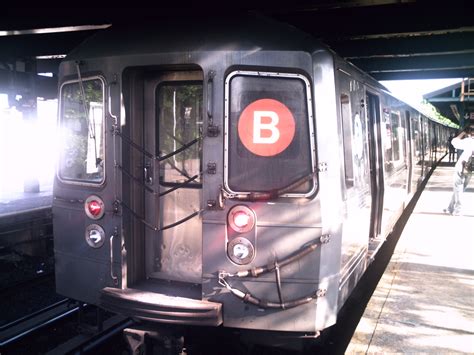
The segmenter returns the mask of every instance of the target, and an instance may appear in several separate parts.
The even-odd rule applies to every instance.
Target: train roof
[[[139,26],[126,26],[114,25],[91,36],[69,54],[65,60],[70,60],[121,55],[148,54],[160,52],[223,51],[251,51],[260,50],[269,51],[273,50],[286,51],[305,51],[309,53],[328,48],[310,35],[290,25],[255,15],[245,15],[247,16],[213,17],[181,17],[177,19],[166,19],[151,23],[145,23]]]
[[[178,53],[198,51],[226,51],[230,52],[261,51],[301,51],[311,53],[323,50],[334,56],[337,62],[343,62],[353,71],[358,72],[364,82],[384,92],[402,103],[403,102],[392,94],[386,87],[369,75],[339,56],[332,50],[309,34],[298,29],[288,24],[254,14],[247,14],[235,16],[203,16],[168,18],[150,23],[144,23],[138,26],[115,25],[99,32],[87,39],[67,56],[64,61],[131,55],[138,55],[158,53]]]

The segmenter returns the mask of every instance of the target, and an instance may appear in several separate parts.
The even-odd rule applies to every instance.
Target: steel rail
[[[0,343],[0,347],[3,347],[11,345],[16,342],[25,337],[36,331],[41,329],[55,322],[65,318],[79,311],[80,307],[81,306],[77,306],[73,308],[51,318],[39,324],[37,324],[10,337]]]
[[[19,324],[37,316],[41,314],[45,313],[70,301],[70,300],[66,298],[62,300],[52,304],[20,318],[8,323],[1,326],[0,327],[0,331],[4,331],[5,330],[13,327]]]

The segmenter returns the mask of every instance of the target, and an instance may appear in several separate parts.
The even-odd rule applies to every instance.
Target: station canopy
[[[190,3],[157,2],[147,7],[121,7],[117,6],[91,7],[9,7],[5,3],[0,14],[0,92],[8,91],[26,94],[31,91],[31,83],[45,98],[57,96],[57,82],[56,77],[60,60],[77,45],[93,34],[115,24],[133,26],[140,23],[157,21],[174,16],[183,16],[199,25],[204,16],[238,15],[244,12],[251,12],[281,21],[307,32],[327,45],[344,58],[378,80],[426,79],[443,78],[474,78],[474,18],[468,0],[444,0],[438,1],[412,0],[301,0],[284,2],[264,0],[242,1],[216,6],[214,2],[203,0]],[[51,73],[50,77],[39,77],[37,73]]]
[[[469,124],[474,124],[474,78],[466,78],[461,82],[424,95],[423,98],[435,107],[442,116],[450,119],[453,123],[458,124],[461,128]]]

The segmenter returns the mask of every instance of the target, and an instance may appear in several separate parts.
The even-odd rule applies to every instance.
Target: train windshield
[[[104,179],[104,136],[103,128],[104,114],[103,109],[104,105],[103,82],[98,78],[64,83],[61,88],[60,119],[60,159],[58,171],[58,176],[62,181],[76,183],[102,183]]]
[[[226,115],[226,139],[225,170],[226,188],[232,192],[242,193],[286,191],[280,195],[291,197],[306,196],[315,190],[314,169],[314,143],[310,137],[314,136],[313,131],[309,81],[303,76],[295,74],[267,73],[238,71],[230,74],[226,81],[226,96],[227,100]]]

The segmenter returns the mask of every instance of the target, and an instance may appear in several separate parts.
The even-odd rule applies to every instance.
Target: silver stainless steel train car
[[[57,293],[147,322],[223,327],[314,335],[335,323],[339,311],[413,195],[444,151],[448,130],[389,94],[381,85],[308,35],[293,28],[258,16],[195,22],[183,20],[161,22],[141,28],[109,28],[92,36],[69,54],[60,66],[60,96],[59,125],[61,144],[53,202]]]

